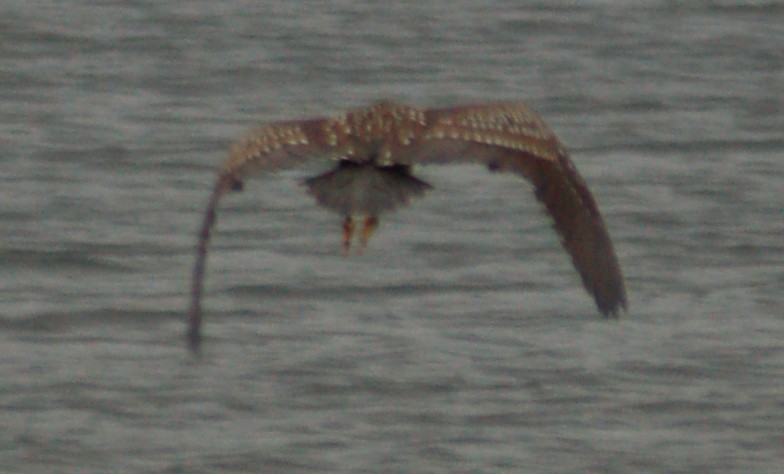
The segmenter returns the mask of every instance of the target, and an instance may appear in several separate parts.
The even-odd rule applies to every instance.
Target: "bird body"
[[[432,188],[430,184],[412,175],[409,166],[395,165],[382,167],[367,163],[359,163],[343,160],[334,168],[317,176],[306,179],[304,183],[320,205],[343,216],[378,216],[384,212],[390,212],[409,203],[414,198],[419,197]]]
[[[343,245],[347,253],[355,227],[354,217],[365,218],[359,239],[362,250],[378,225],[381,213],[391,211],[426,192],[432,186],[412,174],[413,164],[468,162],[484,164],[489,170],[514,172],[534,184],[535,196],[544,204],[587,291],[592,294],[600,311],[607,316],[617,316],[619,309],[627,307],[623,278],[612,243],[595,200],[559,140],[536,113],[523,102],[507,102],[440,109],[424,109],[383,101],[366,108],[355,109],[332,117],[269,123],[256,128],[244,139],[232,146],[220,169],[201,227],[192,281],[188,336],[192,349],[198,349],[200,341],[201,311],[200,301],[209,237],[214,224],[219,200],[228,191],[242,189],[245,178],[254,173],[268,173],[316,160],[337,161],[335,168],[304,181],[319,204],[343,215]]]

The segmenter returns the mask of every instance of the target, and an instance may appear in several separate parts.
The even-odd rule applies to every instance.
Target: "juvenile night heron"
[[[511,171],[530,181],[535,189],[535,194],[550,214],[585,288],[593,296],[600,313],[615,318],[621,308],[627,308],[624,280],[611,240],[593,196],[556,136],[533,110],[521,102],[497,103],[440,109],[421,109],[385,101],[366,108],[352,110],[333,117],[268,123],[254,130],[243,140],[232,146],[220,169],[206,209],[200,231],[192,280],[188,340],[192,350],[198,350],[201,338],[201,294],[209,238],[220,198],[229,191],[241,191],[244,179],[254,172],[264,173],[297,166],[312,160],[337,161],[336,166],[326,173],[307,179],[305,183],[320,205],[337,212],[343,217],[343,252],[349,252],[357,218],[363,219],[358,238],[360,249],[365,247],[383,212],[393,210],[427,191],[432,186],[411,174],[413,164],[468,162],[485,164],[491,171]]]

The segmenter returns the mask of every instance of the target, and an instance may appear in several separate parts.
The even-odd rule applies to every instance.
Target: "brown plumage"
[[[471,162],[484,164],[492,171],[512,171],[533,183],[536,197],[544,204],[585,287],[605,316],[614,316],[627,306],[623,277],[608,233],[594,198],[556,137],[533,110],[521,102],[492,104],[425,110],[388,102],[381,102],[367,108],[357,109],[332,117],[307,120],[270,123],[253,130],[248,137],[233,146],[221,167],[201,226],[192,283],[188,339],[192,349],[197,350],[200,343],[201,310],[200,301],[208,242],[219,199],[229,190],[242,190],[244,179],[254,172],[271,172],[315,160],[337,160],[338,166],[304,182],[320,204],[345,216],[343,243],[347,253],[354,230],[353,217],[366,217],[359,240],[362,249],[378,224],[379,215],[407,203],[432,187],[411,174],[412,164]]]

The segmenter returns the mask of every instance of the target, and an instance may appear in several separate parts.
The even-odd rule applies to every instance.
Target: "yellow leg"
[[[362,253],[367,246],[369,240],[375,231],[378,227],[379,223],[379,219],[374,216],[370,217],[367,217],[364,221],[363,227],[359,237],[360,241],[359,252]]]
[[[347,216],[344,220],[343,225],[343,238],[342,236],[343,254],[346,258],[349,254],[351,244],[351,240],[354,233],[355,227],[354,223],[351,217]]]

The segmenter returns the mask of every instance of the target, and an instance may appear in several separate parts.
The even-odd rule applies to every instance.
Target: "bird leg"
[[[371,237],[378,227],[379,223],[378,217],[374,216],[364,218],[363,226],[358,237],[359,241],[359,246],[358,251],[360,254],[364,252]],[[351,216],[345,216],[342,227],[343,229],[342,241],[344,258],[350,254],[351,243],[356,227],[354,221]]]
[[[371,216],[365,218],[363,226],[359,238],[360,242],[359,251],[360,253],[364,252],[369,240],[375,231],[378,227],[379,223],[379,218],[375,216]]]
[[[343,249],[343,254],[346,258],[349,254],[351,244],[351,240],[354,233],[355,227],[353,220],[350,216],[346,216],[342,225],[343,229],[343,235],[342,239]]]

